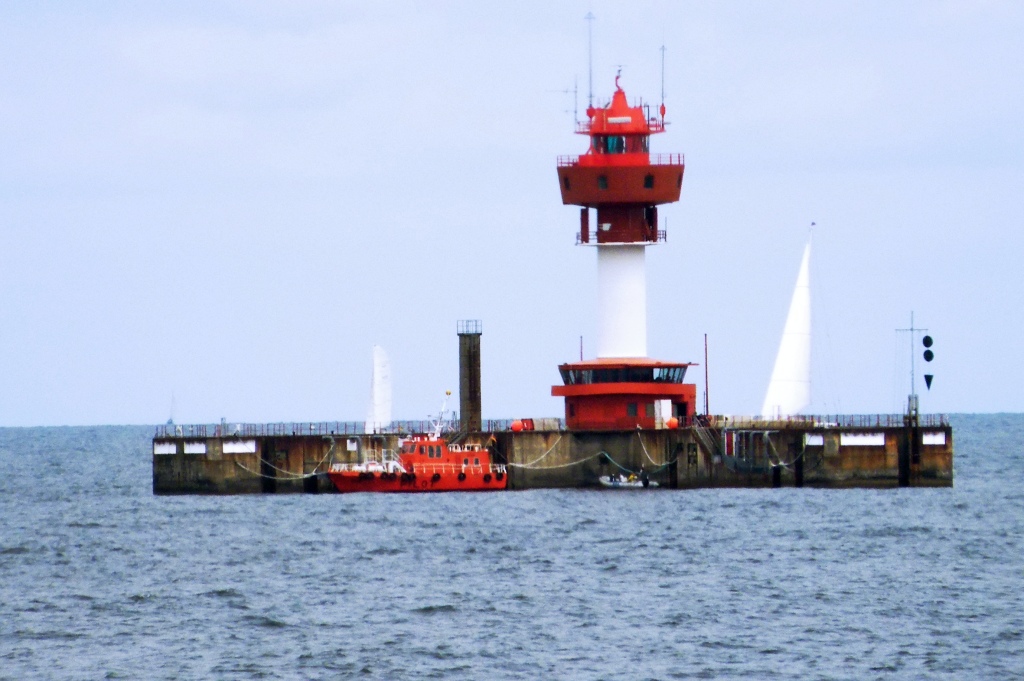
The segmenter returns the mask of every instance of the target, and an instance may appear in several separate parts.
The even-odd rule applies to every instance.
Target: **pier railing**
[[[685,165],[685,156],[681,153],[649,153],[648,165],[656,166],[663,165],[671,165],[680,166]],[[581,155],[561,155],[557,157],[557,167],[569,167],[577,165],[580,161]],[[618,155],[605,154],[600,157],[614,160]],[[599,156],[597,155],[590,155],[593,157]]]
[[[583,241],[583,233],[579,232],[576,235],[576,245],[601,245],[598,237],[599,233],[597,229],[593,229],[587,231],[587,240]],[[667,241],[667,230],[656,230],[656,239],[648,241],[628,242],[629,243],[663,243]]]
[[[176,439],[234,437],[273,437],[371,435],[408,435],[432,432],[436,422],[427,420],[402,420],[379,426],[362,421],[252,423],[194,424],[164,424],[156,427],[155,439]],[[845,414],[841,415],[803,415],[772,419],[759,416],[699,415],[693,419],[705,427],[721,429],[774,430],[785,429],[802,430],[836,428],[897,428],[906,426],[906,414]],[[921,414],[918,421],[922,428],[949,427],[947,414]],[[511,430],[513,419],[490,419],[482,421],[481,432],[498,432]],[[561,419],[542,419],[537,421],[545,425],[542,429],[565,430],[565,422]],[[442,433],[458,433],[461,428],[460,420],[447,420],[442,423]],[[525,430],[532,430],[535,419],[524,419],[531,424]],[[684,427],[690,426],[690,422],[683,422]]]
[[[424,434],[433,431],[436,422],[431,420],[403,420],[393,421],[386,425],[370,424],[364,421],[300,422],[256,423],[186,424],[163,424],[156,427],[155,438],[165,439],[184,438],[318,436],[385,434],[394,435]],[[491,419],[482,421],[481,432],[509,431],[513,419]],[[461,425],[460,420],[444,420],[442,424],[442,433],[459,432]]]
[[[800,415],[777,418],[768,418],[761,416],[728,416],[714,415],[696,417],[704,420],[708,426],[718,428],[753,429],[763,429],[767,430],[785,428],[798,429],[845,428],[890,428],[905,427],[907,418],[905,414],[838,414],[836,415]],[[947,427],[949,423],[947,414],[920,414],[919,423],[921,427]]]

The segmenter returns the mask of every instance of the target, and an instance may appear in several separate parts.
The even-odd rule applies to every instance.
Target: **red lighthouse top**
[[[559,156],[557,169],[563,204],[583,206],[579,243],[652,243],[664,239],[664,231],[658,229],[657,206],[679,200],[684,170],[683,154],[650,154],[649,135],[665,132],[664,105],[652,116],[648,105],[630,106],[616,76],[616,90],[609,104],[601,108],[590,107],[587,111],[588,120],[577,125],[577,133],[590,136],[590,148],[580,156]],[[598,230],[591,231],[587,210],[597,208]]]
[[[649,107],[641,103],[637,106],[630,108],[624,90],[618,85],[619,76],[616,76],[616,88],[610,104],[603,108],[588,107],[587,111],[588,121],[579,123],[575,132],[591,136],[591,148],[587,151],[587,155],[645,154],[649,152],[648,135],[664,132],[664,104],[660,108],[660,118],[651,116]],[[631,156],[627,160],[636,161],[641,160]]]

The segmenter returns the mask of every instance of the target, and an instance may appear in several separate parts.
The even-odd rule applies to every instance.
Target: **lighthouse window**
[[[654,176],[651,174],[647,174],[644,179],[644,188],[650,189],[654,187]]]
[[[603,175],[598,177],[598,188],[601,190],[605,190],[608,188],[608,184],[607,177]]]
[[[655,382],[682,383],[686,372],[686,367],[663,367],[656,369]]]
[[[625,138],[621,136],[608,136],[606,142],[607,153],[612,154],[623,153],[626,151]]]

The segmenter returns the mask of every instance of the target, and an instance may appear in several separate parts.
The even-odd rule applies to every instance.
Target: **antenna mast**
[[[663,105],[665,102],[665,56],[666,48],[663,44],[660,49],[661,55],[661,104]]]
[[[592,23],[595,18],[591,12],[588,12],[584,18],[588,23],[588,108],[592,108],[593,104],[592,63]]]
[[[911,356],[910,377],[910,394],[908,398],[908,413],[916,418],[918,411],[918,397],[916,393],[915,379],[916,369],[915,344],[918,333],[925,332],[929,329],[914,327],[914,312],[911,310],[910,323],[910,329],[897,329],[897,332],[910,332],[910,342],[909,344]]]

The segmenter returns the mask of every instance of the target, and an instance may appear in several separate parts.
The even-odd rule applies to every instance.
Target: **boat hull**
[[[364,492],[385,493],[410,493],[502,490],[507,488],[507,475],[503,472],[493,472],[482,469],[460,471],[416,471],[409,473],[384,473],[345,471],[329,471],[328,475],[337,490],[342,493]]]

